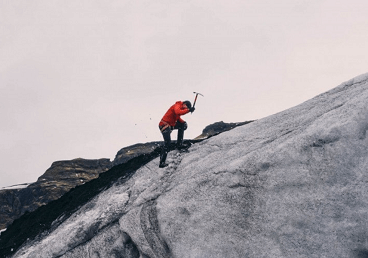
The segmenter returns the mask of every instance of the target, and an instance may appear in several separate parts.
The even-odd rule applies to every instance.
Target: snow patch
[[[25,183],[23,184],[19,184],[11,186],[5,187],[0,188],[0,190],[5,190],[20,189],[26,188],[31,184],[33,183]]]

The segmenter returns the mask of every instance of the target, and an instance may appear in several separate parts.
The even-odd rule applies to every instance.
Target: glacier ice
[[[221,134],[192,146],[189,153],[170,152],[168,157],[169,167],[158,169],[158,158],[142,167],[124,184],[116,184],[101,193],[43,238],[28,242],[13,257],[226,257],[355,257],[368,252],[368,186],[367,181],[368,155],[368,74],[364,74],[295,107]]]

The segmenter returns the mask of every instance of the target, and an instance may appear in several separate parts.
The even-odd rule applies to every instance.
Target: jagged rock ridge
[[[98,177],[100,173],[107,171],[111,167],[111,163],[109,159],[90,160],[78,158],[73,160],[65,161],[60,161],[54,162],[51,166],[36,182],[29,185],[25,188],[4,190],[0,190],[0,204],[1,208],[0,213],[0,229],[6,228],[14,219],[18,218],[26,212],[31,212],[35,210],[39,207],[59,198],[71,189],[86,182]]]
[[[131,159],[139,156],[145,154],[150,154],[156,148],[160,146],[161,146],[162,142],[151,142],[147,143],[140,143],[126,147],[120,149],[116,155],[114,160],[113,163],[114,166],[117,165],[124,163]]]
[[[202,132],[203,133],[194,139],[204,139],[218,134],[235,128],[239,126],[240,126],[253,122],[253,120],[251,121],[240,122],[234,123],[226,123],[222,121],[214,123],[205,127]]]
[[[120,179],[91,199],[65,219],[55,220],[55,227],[25,244],[13,257],[115,257],[121,255],[128,257],[347,257],[364,257],[368,252],[367,232],[368,210],[368,186],[365,181],[368,162],[368,74],[353,79],[298,106],[219,135],[191,146],[188,154],[172,150],[168,158],[169,168],[157,169],[158,159],[146,160],[138,170],[131,166],[130,176]],[[125,163],[112,169],[123,172]],[[133,158],[139,163],[142,157]]]

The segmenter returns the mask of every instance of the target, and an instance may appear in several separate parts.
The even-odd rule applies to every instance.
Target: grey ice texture
[[[158,158],[140,168],[126,184],[117,183],[94,198],[48,235],[36,241],[30,241],[17,252],[13,257],[148,257],[152,258],[165,257],[195,258],[222,257],[283,257],[368,257],[368,137],[368,74],[364,74],[295,107],[224,133],[192,146],[189,153],[169,152],[169,168],[158,169]]]

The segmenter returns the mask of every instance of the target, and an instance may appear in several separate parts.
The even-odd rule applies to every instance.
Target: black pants
[[[160,157],[160,164],[161,164],[165,163],[167,155],[167,154],[170,150],[171,140],[171,132],[176,129],[178,130],[177,143],[177,147],[179,147],[183,144],[184,132],[187,128],[187,124],[186,123],[182,123],[178,121],[177,121],[174,127],[168,127],[163,131],[161,131],[161,130],[163,127],[159,126],[160,130],[163,136],[164,140],[164,144]]]

